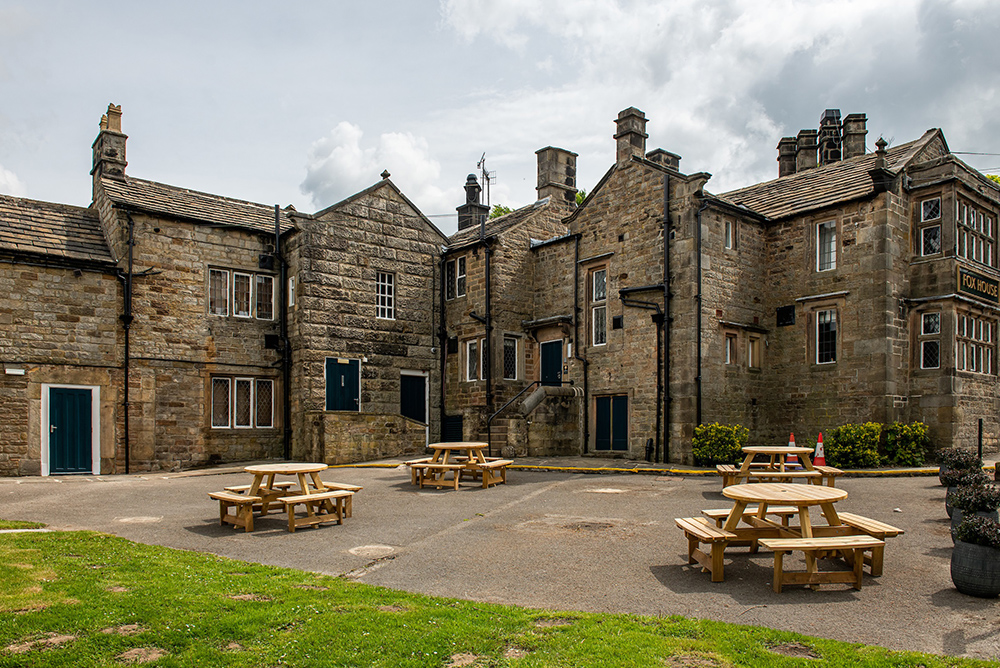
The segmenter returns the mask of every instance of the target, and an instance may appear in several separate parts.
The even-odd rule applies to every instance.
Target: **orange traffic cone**
[[[785,459],[786,466],[799,466],[799,463],[796,454],[788,454]],[[794,437],[794,433],[790,433],[788,445],[790,447],[795,447],[796,445]]]
[[[813,458],[814,465],[825,466],[825,455],[823,445],[823,439],[821,431],[818,435],[817,442]]]

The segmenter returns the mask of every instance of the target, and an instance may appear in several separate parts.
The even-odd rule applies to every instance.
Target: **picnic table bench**
[[[742,479],[766,482],[804,479],[815,484],[824,484],[834,488],[836,477],[843,474],[842,470],[829,466],[814,466],[812,470],[806,469],[791,469],[782,471],[769,468],[767,464],[753,464],[748,470],[744,470],[734,465],[721,464],[716,466],[717,472],[723,479],[723,487],[740,483]]]
[[[297,528],[331,522],[342,524],[344,513],[344,499],[352,497],[354,492],[344,490],[328,490],[281,497],[277,500],[285,506],[288,517],[288,530],[293,533]],[[305,505],[306,517],[296,517],[294,507],[298,505]]]
[[[864,559],[864,552],[884,548],[884,541],[867,535],[848,535],[844,536],[826,536],[779,538],[760,538],[759,544],[774,551],[773,589],[777,593],[781,593],[783,584],[803,584],[813,586],[830,583],[843,583],[852,584],[855,589],[861,589]],[[853,566],[852,571],[823,571],[816,568],[816,560],[828,551],[848,552],[852,555],[848,560]],[[802,550],[806,555],[807,572],[786,572],[783,568],[783,557],[785,553]]]
[[[209,492],[209,497],[220,502],[220,525],[231,524],[238,527],[243,527],[247,533],[253,530],[253,505],[262,503],[262,498],[258,496],[251,496],[231,491]],[[230,507],[234,509],[234,513],[229,512]]]

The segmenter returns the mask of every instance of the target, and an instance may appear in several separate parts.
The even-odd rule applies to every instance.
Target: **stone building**
[[[93,204],[85,209],[3,196],[0,200],[0,266],[3,374],[0,378],[0,411],[4,416],[0,474],[103,473],[186,468],[217,462],[287,457],[318,458],[331,463],[417,451],[439,432],[429,415],[439,404],[438,374],[432,374],[440,306],[427,301],[438,291],[440,248],[446,238],[385,178],[370,189],[314,215],[138,179],[126,173],[126,136],[121,129],[121,108],[110,105],[93,146]],[[406,397],[423,396],[424,406],[401,406]]]
[[[581,205],[561,221],[566,230],[546,239],[510,244],[507,261],[524,264],[518,275],[533,284],[513,300],[517,316],[493,308],[493,319],[522,319],[529,373],[507,393],[534,382],[572,383],[576,396],[526,400],[495,420],[503,429],[468,428],[469,414],[492,415],[493,407],[464,394],[460,377],[445,375],[449,406],[465,408],[465,437],[489,438],[514,454],[540,453],[530,433],[545,434],[550,454],[571,452],[691,462],[691,436],[698,423],[744,423],[758,442],[782,442],[793,431],[808,439],[847,422],[923,421],[930,426],[934,446],[973,445],[982,418],[988,447],[996,446],[998,394],[996,360],[998,270],[996,224],[1000,201],[997,185],[951,154],[940,129],[890,149],[880,140],[874,153],[865,153],[866,116],[826,110],[817,130],[805,130],[779,142],[779,179],[719,195],[708,192],[709,173],[682,174],[678,156],[662,149],[646,151],[646,117],[631,107],[617,118],[617,160]],[[562,432],[541,429],[531,415],[547,402],[563,406],[554,421],[563,423]]]
[[[468,179],[457,232],[448,239],[394,186],[387,173],[371,187],[314,215],[133,178],[128,173],[120,108],[111,105],[93,147],[93,203],[87,209],[0,195],[0,364],[0,474],[105,473],[194,467],[214,462],[288,457],[338,463],[418,453],[428,441],[477,439],[506,456],[581,454],[691,463],[691,437],[697,424],[744,423],[756,442],[783,442],[792,430],[804,441],[847,422],[923,421],[929,425],[935,447],[975,444],[980,419],[991,450],[1000,431],[997,353],[1000,271],[997,235],[1000,188],[952,154],[940,129],[916,140],[866,153],[867,117],[827,109],[818,124],[778,143],[778,178],[730,192],[712,194],[707,173],[683,174],[678,154],[647,147],[647,116],[636,108],[623,109],[615,123],[616,160],[578,207],[576,203],[576,153],[549,146],[538,151],[538,201],[491,220],[475,176]]]

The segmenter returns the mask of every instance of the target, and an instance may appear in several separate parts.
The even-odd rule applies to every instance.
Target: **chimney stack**
[[[867,119],[865,114],[861,113],[857,113],[846,116],[843,122],[843,151],[845,159],[864,155],[866,151],[866,139],[867,131],[866,127]]]
[[[127,136],[121,132],[121,118],[122,114],[120,105],[109,104],[107,113],[101,117],[100,131],[92,146],[93,152],[93,165],[91,173],[96,181],[103,177],[121,180],[125,178]]]
[[[661,148],[656,148],[645,155],[646,159],[661,165],[673,171],[679,172],[679,163],[681,159],[680,155],[667,151]]]
[[[818,135],[818,131],[814,129],[804,129],[799,131],[796,138],[796,172],[801,172],[816,167],[818,158],[817,153],[818,146],[817,141]]]
[[[779,167],[779,178],[791,175],[796,172],[796,164],[797,142],[796,137],[783,137],[779,142],[777,148],[779,153],[778,157]]]
[[[617,131],[614,137],[617,141],[617,149],[616,162],[620,165],[626,163],[631,160],[632,156],[645,157],[645,145],[648,135],[645,130],[647,120],[643,112],[633,107],[630,107],[620,112],[616,121]]]
[[[841,127],[840,123],[841,115],[839,109],[826,109],[820,119],[818,139],[819,147],[819,165],[827,165],[842,160]]]
[[[480,223],[482,219],[488,215],[489,207],[480,203],[480,197],[482,189],[478,182],[477,177],[473,174],[469,174],[465,185],[466,197],[466,203],[457,208],[458,214],[458,231]]]
[[[560,203],[575,207],[576,201],[576,159],[578,154],[559,148],[549,146],[536,151],[537,161],[537,198],[540,200],[548,197],[552,203]]]

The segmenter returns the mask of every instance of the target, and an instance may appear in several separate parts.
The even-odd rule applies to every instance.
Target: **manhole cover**
[[[613,527],[612,523],[602,522],[592,522],[582,521],[580,522],[575,522],[564,525],[565,530],[566,529],[577,531],[596,531],[609,529]]]
[[[353,555],[368,558],[379,558],[387,556],[395,551],[395,548],[385,545],[368,545],[364,546],[358,546],[347,551]]]

